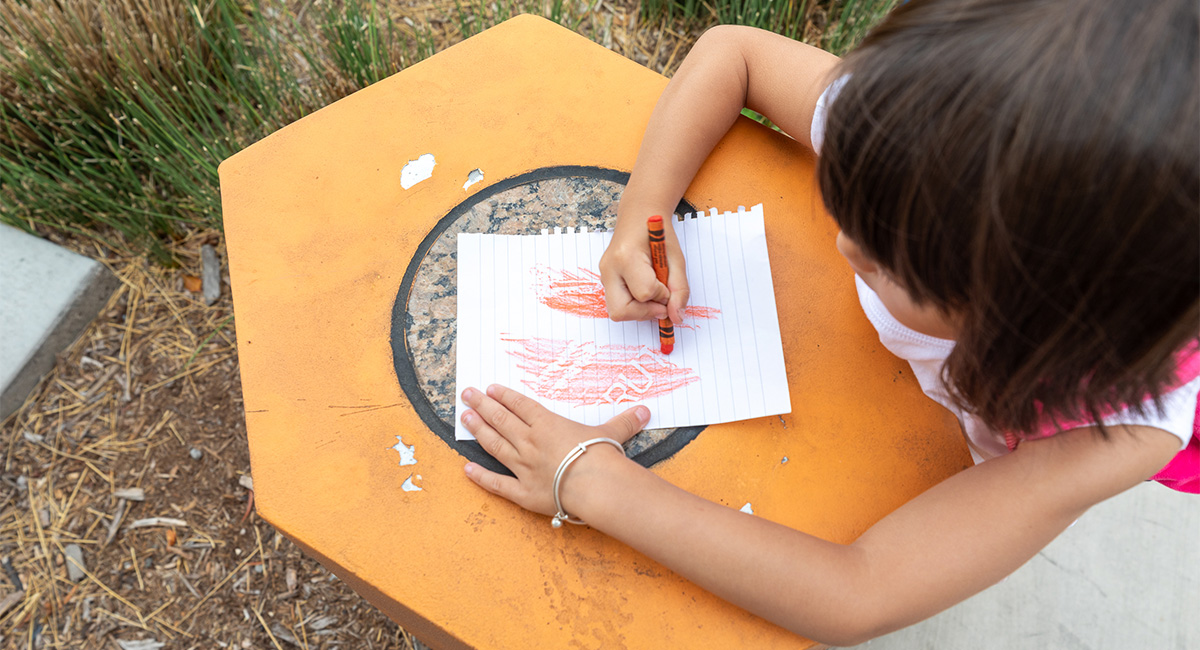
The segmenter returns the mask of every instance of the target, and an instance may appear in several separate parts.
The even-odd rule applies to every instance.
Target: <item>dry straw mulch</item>
[[[182,268],[169,270],[139,257],[122,256],[92,240],[56,238],[68,247],[102,261],[121,279],[121,286],[95,322],[58,361],[20,410],[3,423],[0,481],[0,586],[0,648],[152,649],[157,648],[413,648],[415,641],[257,517],[252,508],[253,495],[227,277],[221,300],[210,307],[189,288],[200,273],[200,244],[219,243],[217,233],[193,231],[173,245]],[[65,549],[74,543],[83,551],[83,578],[71,581]]]

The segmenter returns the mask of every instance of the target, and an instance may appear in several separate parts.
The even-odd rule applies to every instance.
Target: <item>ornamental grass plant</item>
[[[164,263],[172,262],[169,242],[190,228],[221,228],[217,167],[222,160],[290,122],[519,13],[538,13],[668,75],[707,26],[720,23],[745,24],[769,29],[840,53],[851,47],[896,0],[806,0],[778,2],[763,0],[651,0],[610,3],[599,0],[437,0],[418,9],[403,0],[87,0],[26,1],[0,2],[0,221],[36,232],[70,232],[102,240],[110,247],[133,253],[150,253]]]

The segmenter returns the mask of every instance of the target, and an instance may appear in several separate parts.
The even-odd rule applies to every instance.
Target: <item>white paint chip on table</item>
[[[418,183],[431,177],[436,164],[434,154],[427,153],[419,156],[417,159],[411,160],[402,168],[401,175],[401,185],[403,189],[407,190]]]

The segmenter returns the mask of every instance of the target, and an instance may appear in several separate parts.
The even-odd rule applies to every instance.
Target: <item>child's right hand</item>
[[[679,326],[689,295],[684,258],[673,229],[664,222],[669,271],[668,285],[659,284],[651,267],[646,219],[654,214],[669,215],[716,144],[728,132],[745,106],[770,117],[778,127],[810,147],[811,122],[815,106],[838,60],[836,56],[771,32],[747,27],[725,25],[711,29],[700,38],[665,89],[651,116],[633,169],[622,195],[614,237],[599,263],[609,316],[615,321],[644,320],[668,317]]]
[[[682,324],[682,311],[688,302],[689,294],[685,260],[677,238],[669,222],[664,219],[669,274],[667,286],[658,281],[651,263],[648,234],[644,225],[640,230],[630,227],[623,230],[618,227],[599,264],[601,279],[605,292],[606,305],[610,318],[615,321],[646,320],[668,318],[676,325]]]

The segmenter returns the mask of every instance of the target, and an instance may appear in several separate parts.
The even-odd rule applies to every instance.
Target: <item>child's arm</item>
[[[762,113],[802,143],[810,146],[810,127],[814,108],[838,57],[770,32],[744,27],[722,26],[710,30],[701,37],[661,96],[650,118],[631,177],[620,202],[613,240],[601,259],[600,268],[609,314],[615,320],[641,320],[667,316],[678,324],[689,294],[683,256],[671,226],[666,228],[670,283],[667,288],[656,280],[650,261],[645,219],[654,214],[670,215],[702,163],[745,106]]]
[[[624,542],[722,598],[804,636],[832,645],[852,645],[922,620],[986,588],[1021,566],[1091,506],[1143,481],[1167,463],[1177,450],[1178,438],[1149,427],[1113,427],[1107,441],[1093,429],[1081,429],[1022,444],[1016,452],[966,470],[937,485],[881,520],[850,545],[835,544],[711,502],[675,487],[604,445],[596,445],[572,465],[560,488],[564,509],[596,528]],[[603,427],[588,427],[565,420],[510,389],[493,388],[497,401],[475,391],[463,399],[475,410],[467,426],[483,446],[515,472],[516,478],[499,476],[471,463],[467,472],[477,484],[528,509],[547,514],[554,512],[551,491],[552,476],[566,451],[583,439],[603,435],[625,440],[638,430],[649,413],[633,408]]]

